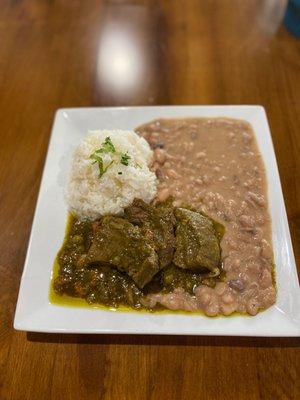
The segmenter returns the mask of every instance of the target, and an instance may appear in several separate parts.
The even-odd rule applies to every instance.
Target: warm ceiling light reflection
[[[142,75],[143,63],[140,45],[136,36],[129,30],[118,30],[118,27],[111,26],[104,29],[100,43],[97,68],[98,80],[102,87],[117,94],[126,90],[130,91],[132,93],[139,85]]]

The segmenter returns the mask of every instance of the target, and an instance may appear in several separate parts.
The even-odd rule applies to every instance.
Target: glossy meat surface
[[[211,220],[197,212],[192,211],[182,208],[178,208],[175,212],[177,222],[176,223],[176,251],[174,257],[174,262],[178,267],[186,269],[199,270],[203,272],[203,269],[209,271],[211,276],[215,276],[219,275],[220,271],[219,267],[220,263],[220,249],[216,233]]]

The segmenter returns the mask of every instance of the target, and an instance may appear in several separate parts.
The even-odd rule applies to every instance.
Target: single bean
[[[216,299],[212,299],[208,306],[204,309],[205,314],[209,316],[216,316],[219,312],[219,305],[217,300]]]
[[[166,200],[170,195],[170,192],[168,188],[166,188],[162,189],[162,190],[158,192],[157,197],[160,202],[162,202]]]
[[[229,287],[230,287],[234,290],[240,292],[244,290],[244,284],[242,280],[238,278],[239,279],[233,279],[228,282]]]
[[[258,313],[259,307],[257,300],[253,299],[249,301],[246,307],[247,311],[250,315],[256,315]]]
[[[160,163],[162,166],[165,162],[166,160],[166,154],[165,150],[160,149],[156,149],[154,152],[154,156],[158,163]]]
[[[221,296],[222,295],[223,295],[226,290],[227,286],[226,283],[220,282],[216,284],[215,291],[216,294]]]
[[[231,314],[235,311],[236,311],[237,307],[236,301],[232,303],[228,304],[221,304],[220,307],[220,311],[221,311],[223,315],[227,316]]]
[[[176,171],[172,169],[168,169],[166,172],[166,175],[170,178],[176,179],[180,178],[180,176]]]
[[[267,241],[268,240],[262,239],[261,242],[262,247],[261,248],[261,256],[267,259],[271,258],[272,256],[272,249],[270,245]]]
[[[234,296],[233,298],[232,294],[228,293],[226,293],[222,296],[221,300],[226,304],[230,304],[234,302]]]

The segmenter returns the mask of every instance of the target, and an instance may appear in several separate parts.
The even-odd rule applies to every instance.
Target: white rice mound
[[[106,214],[121,215],[125,207],[129,206],[135,198],[141,199],[148,203],[156,197],[157,189],[157,182],[156,175],[148,169],[153,157],[153,153],[147,141],[139,136],[134,131],[120,130],[103,130],[99,131],[90,131],[77,148],[74,154],[67,188],[66,199],[71,213],[81,219],[95,220]],[[111,165],[103,175],[99,179],[99,169],[97,163],[93,164],[90,158],[91,154],[96,150],[100,148],[106,137],[110,138],[117,152],[127,153],[130,157],[128,167],[118,162]],[[106,153],[103,157],[104,162],[107,163],[112,159],[113,155]],[[122,171],[122,175],[117,173]]]

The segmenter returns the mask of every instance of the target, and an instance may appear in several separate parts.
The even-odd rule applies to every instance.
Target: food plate
[[[38,200],[21,283],[14,324],[15,329],[19,330],[43,332],[86,333],[201,335],[264,336],[300,336],[300,291],[282,192],[269,128],[264,108],[260,106],[157,106],[153,107],[87,108],[61,109],[57,111],[55,118]],[[259,148],[265,162],[268,184],[269,207],[272,220],[272,233],[278,295],[275,305],[253,317],[240,315],[229,317],[219,317],[211,318],[197,314],[132,312],[112,311],[100,309],[67,307],[54,305],[49,302],[49,287],[54,259],[64,237],[67,209],[64,198],[64,188],[73,150],[89,129],[131,129],[157,118],[200,117],[220,117],[220,116],[247,120],[252,126],[256,136]]]

